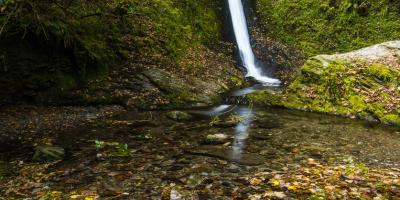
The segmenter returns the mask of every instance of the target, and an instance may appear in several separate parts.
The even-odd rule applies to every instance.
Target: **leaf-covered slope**
[[[211,0],[115,0],[107,1],[73,0],[69,1],[57,0],[53,1],[33,0],[7,0],[0,3],[0,22],[3,31],[0,37],[0,95],[9,101],[14,97],[36,97],[38,92],[51,90],[63,93],[67,90],[87,88],[90,94],[98,95],[91,88],[98,89],[107,85],[113,92],[117,86],[125,91],[136,90],[141,85],[134,85],[135,80],[129,80],[129,86],[124,85],[125,79],[142,71],[153,68],[162,69],[180,76],[184,79],[200,74],[220,74],[220,69],[226,68],[230,71],[235,71],[231,59],[230,47],[221,43],[221,23],[219,14],[223,3]],[[217,78],[213,75],[206,80],[221,82],[226,85],[230,80],[232,74],[226,74]],[[205,63],[204,59],[211,58],[217,59]],[[213,63],[216,67],[209,67],[208,63]],[[238,71],[233,73],[238,76]]]

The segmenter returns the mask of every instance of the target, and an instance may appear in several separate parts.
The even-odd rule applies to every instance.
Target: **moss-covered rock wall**
[[[292,44],[305,51],[308,56],[312,56],[324,53],[347,52],[371,45],[400,38],[400,2],[391,0],[256,0],[257,4],[257,11],[262,18],[263,28],[270,35],[278,39],[287,44]]]

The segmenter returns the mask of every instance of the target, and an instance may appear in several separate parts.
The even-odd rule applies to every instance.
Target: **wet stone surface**
[[[50,195],[78,195],[103,199],[169,199],[175,196],[180,196],[184,199],[235,198],[247,198],[253,194],[263,192],[264,188],[252,186],[259,181],[248,182],[254,174],[285,171],[291,167],[306,164],[312,159],[324,164],[345,164],[350,159],[356,162],[363,163],[371,168],[400,168],[400,129],[376,124],[324,115],[277,109],[239,107],[221,116],[200,117],[184,121],[177,121],[169,118],[166,112],[125,112],[112,117],[108,117],[77,124],[53,132],[46,141],[51,141],[53,145],[65,149],[66,155],[63,160],[50,163],[35,163],[29,153],[13,157],[14,151],[2,152],[2,166],[11,165],[10,170],[0,170],[0,196],[24,198]],[[235,121],[235,126],[214,126],[225,121]],[[212,144],[204,143],[208,138],[215,137],[222,140]],[[25,147],[26,151],[32,151],[31,147]]]

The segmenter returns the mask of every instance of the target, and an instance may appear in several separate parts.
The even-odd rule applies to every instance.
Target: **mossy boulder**
[[[180,121],[188,121],[192,119],[194,117],[189,114],[185,112],[181,111],[171,111],[166,114],[167,117],[173,120]]]
[[[400,41],[393,41],[372,46],[348,53],[329,55],[321,55],[313,57],[306,62],[292,83],[282,92],[261,91],[247,96],[255,103],[266,104],[276,106],[281,106],[304,110],[315,111],[362,118],[375,119],[388,124],[400,125],[400,45]]]
[[[35,152],[32,158],[33,161],[40,162],[51,162],[63,159],[65,155],[65,151],[64,148],[56,146],[43,145],[35,147]]]

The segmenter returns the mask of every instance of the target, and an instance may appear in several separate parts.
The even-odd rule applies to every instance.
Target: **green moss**
[[[283,106],[283,101],[281,96],[276,93],[272,91],[258,91],[260,92],[255,92],[247,95],[246,98],[250,100],[251,103],[261,104],[271,106]]]
[[[234,84],[232,85],[239,86],[240,86],[244,84],[243,82],[244,82],[243,78],[235,75],[234,75],[230,77],[230,81]]]
[[[400,36],[400,15],[398,2],[394,1],[384,0],[367,1],[347,0],[338,1],[334,0],[257,0],[257,10],[261,17],[265,29],[269,34],[282,41],[288,44],[292,44],[305,51],[308,56],[311,56],[323,53],[346,52],[381,42],[398,39]]]
[[[323,64],[322,63],[320,60],[316,59],[311,59],[307,61],[306,62],[301,69],[301,73],[302,77],[303,77],[301,81],[303,82],[312,83],[317,83],[320,81],[319,78],[321,74],[323,69],[319,67]]]
[[[400,118],[399,114],[386,114],[388,115],[384,115],[380,120],[386,123],[393,125],[398,125],[399,127],[400,123]]]
[[[362,111],[366,110],[367,106],[367,105],[363,99],[363,98],[357,95],[352,95],[351,97],[350,95],[349,101],[350,105],[348,106],[352,109],[352,113],[362,112]]]
[[[382,81],[387,82],[396,82],[398,78],[400,75],[399,71],[392,69],[387,66],[380,64],[372,64],[363,71],[368,75],[369,75],[373,76]]]

